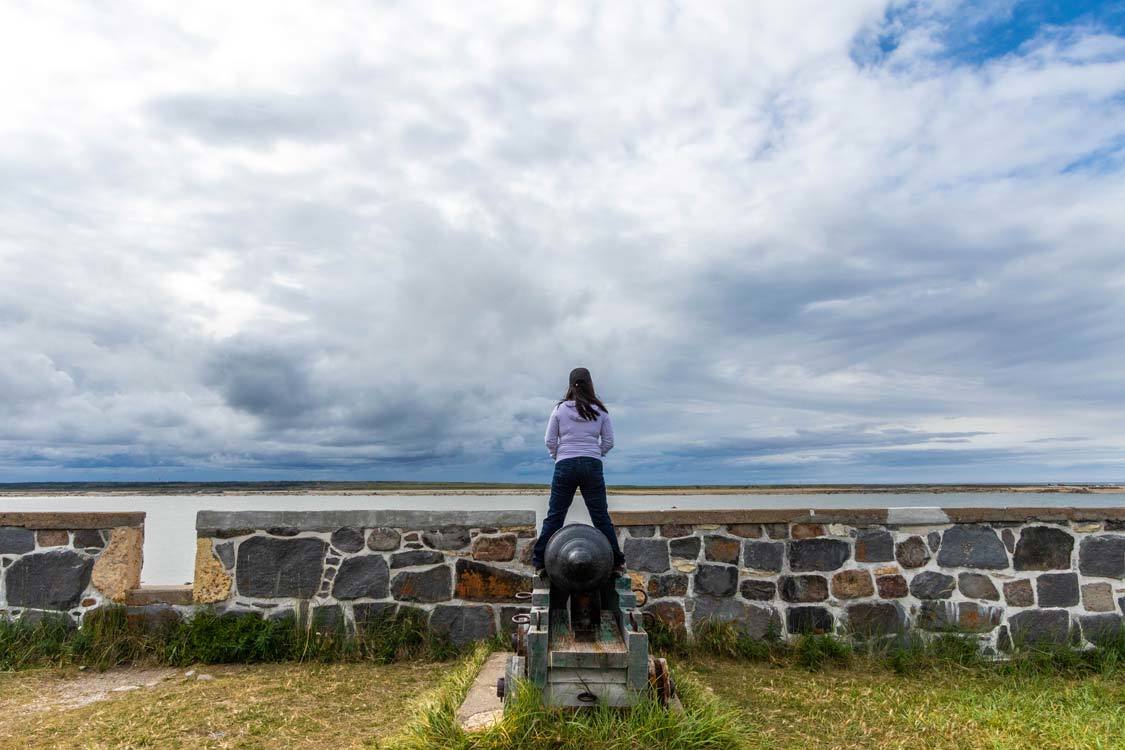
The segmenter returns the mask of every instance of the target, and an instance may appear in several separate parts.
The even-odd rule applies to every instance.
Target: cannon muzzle
[[[613,553],[609,542],[603,534],[593,527],[585,524],[571,524],[565,526],[553,535],[549,541],[545,553],[545,566],[552,585],[570,592],[590,591],[602,585],[610,575],[613,565]]]

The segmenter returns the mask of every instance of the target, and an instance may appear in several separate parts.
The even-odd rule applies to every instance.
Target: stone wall
[[[200,512],[197,517],[197,547],[194,602],[211,605],[224,612],[255,612],[270,618],[296,615],[314,627],[352,627],[368,619],[382,617],[404,606],[423,611],[431,627],[459,644],[506,632],[512,615],[518,611],[516,592],[531,590],[533,572],[528,564],[535,533],[535,516],[533,511],[410,511],[378,510],[306,512]]]
[[[145,513],[45,513],[0,513],[0,619],[36,619],[48,614],[65,613],[76,622],[87,612],[107,602],[123,602],[128,592],[140,584]]]
[[[759,638],[772,631],[788,636],[804,632],[875,635],[914,629],[923,632],[957,631],[975,634],[984,650],[1009,650],[1013,642],[1041,641],[1085,645],[1117,636],[1125,609],[1125,508],[986,509],[917,508],[862,510],[767,510],[621,512],[613,513],[633,580],[650,595],[645,608],[673,627],[691,630],[706,619],[736,622],[746,633]]]

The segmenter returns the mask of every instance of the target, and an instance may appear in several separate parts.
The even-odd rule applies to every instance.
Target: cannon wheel
[[[675,695],[675,687],[666,660],[662,658],[655,658],[650,660],[649,679],[650,685],[655,693],[661,707],[667,707]]]

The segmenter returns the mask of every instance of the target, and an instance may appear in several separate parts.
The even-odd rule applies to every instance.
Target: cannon
[[[583,523],[566,525],[551,537],[545,552],[545,571],[537,578],[532,592],[521,597],[530,599],[531,611],[514,616],[513,653],[508,659],[505,675],[497,681],[497,694],[507,703],[517,680],[528,680],[540,689],[545,705],[572,707],[603,705],[617,707],[631,707],[648,692],[664,706],[674,699],[675,688],[664,659],[650,659],[648,637],[636,596],[645,592],[632,590],[630,578],[614,573],[611,545],[601,532]]]

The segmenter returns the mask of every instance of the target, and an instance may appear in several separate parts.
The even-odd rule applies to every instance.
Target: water
[[[193,575],[195,540],[195,516],[198,510],[227,510],[466,509],[484,510],[533,509],[540,523],[548,505],[546,493],[520,494],[406,495],[140,495],[0,497],[0,511],[144,511],[147,515],[142,582],[149,584],[190,583]],[[845,494],[707,495],[610,495],[610,510],[627,510],[685,508],[831,508],[947,506],[960,507],[1032,507],[1036,506],[1125,507],[1125,494],[1088,494],[976,492],[972,493]],[[568,521],[590,522],[581,499],[577,497]]]

